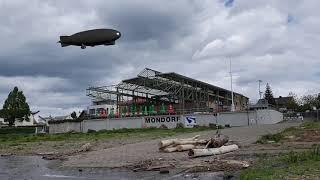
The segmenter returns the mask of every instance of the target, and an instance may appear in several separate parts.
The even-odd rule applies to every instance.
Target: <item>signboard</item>
[[[194,127],[194,125],[198,124],[196,122],[196,118],[192,116],[186,116],[185,119],[185,127],[189,127],[190,128]]]
[[[154,123],[159,124],[174,123],[178,123],[180,120],[180,116],[148,116],[150,117],[145,117],[144,119],[144,123],[149,124]]]

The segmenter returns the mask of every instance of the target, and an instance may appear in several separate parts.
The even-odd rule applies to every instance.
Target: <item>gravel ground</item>
[[[135,143],[132,143],[111,147],[112,148],[98,149],[90,152],[69,157],[68,160],[63,163],[63,166],[72,167],[120,167],[132,165],[144,161],[152,160],[156,160],[161,161],[165,163],[172,163],[179,166],[189,166],[203,160],[203,158],[197,158],[193,159],[189,159],[186,152],[164,153],[158,151],[158,143],[160,139],[157,140],[154,140]],[[262,135],[270,133],[276,133],[281,131],[286,128],[299,125],[299,123],[281,123],[279,124],[267,125],[263,125],[247,127],[235,127],[221,130],[221,134],[229,136],[230,140],[235,142],[240,145],[243,149],[247,146],[253,143]],[[205,131],[207,132],[190,133],[178,136],[178,138],[188,138],[198,134],[201,135],[200,138],[207,138],[211,137],[215,135],[216,131]],[[215,157],[207,157],[206,160],[212,159]]]

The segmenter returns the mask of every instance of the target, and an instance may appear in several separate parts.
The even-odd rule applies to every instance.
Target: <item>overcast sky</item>
[[[319,58],[320,26],[320,0],[314,0],[253,0],[167,0],[142,0],[67,0],[0,0],[0,107],[14,86],[18,86],[25,94],[32,110],[40,110],[40,115],[59,115],[71,112],[75,109],[85,108],[90,102],[90,98],[86,97],[85,90],[88,86],[95,86],[115,84],[126,78],[136,76],[143,68],[148,67],[163,72],[175,72],[225,88],[230,90],[230,80],[228,76],[228,57],[232,60],[234,75],[234,90],[247,96],[252,100],[256,100],[258,96],[258,79],[263,80],[262,89],[268,81],[275,96],[286,96],[291,90],[299,95],[319,92],[320,84],[320,62]],[[62,47],[57,43],[60,35],[70,35],[77,32],[95,28],[112,28],[120,31],[123,35],[114,46],[87,47],[84,51],[78,47]]]

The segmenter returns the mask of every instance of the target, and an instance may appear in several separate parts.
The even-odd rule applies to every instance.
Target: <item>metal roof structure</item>
[[[89,87],[87,90],[87,96],[97,99],[112,99],[118,102],[125,101],[125,98],[130,99],[137,98],[156,99],[159,101],[167,101],[181,104],[182,108],[184,108],[186,102],[193,102],[197,107],[201,106],[202,108],[209,101],[222,102],[219,104],[231,104],[231,91],[194,79],[172,72],[168,73],[164,73],[148,68],[143,69],[136,77],[124,80],[119,84],[110,86],[94,87]],[[247,100],[248,98],[238,93],[234,93],[234,96],[238,96]]]

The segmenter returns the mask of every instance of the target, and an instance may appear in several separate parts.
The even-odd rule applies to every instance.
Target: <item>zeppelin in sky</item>
[[[60,41],[57,43],[61,43],[61,46],[64,47],[71,45],[77,46],[81,46],[82,49],[85,49],[87,45],[88,46],[95,47],[93,46],[102,45],[106,45],[106,46],[115,44],[115,41],[121,37],[121,33],[119,31],[111,29],[92,29],[94,30],[89,30],[80,32],[72,35],[70,36],[60,36]]]

